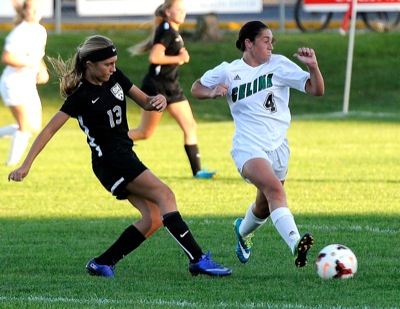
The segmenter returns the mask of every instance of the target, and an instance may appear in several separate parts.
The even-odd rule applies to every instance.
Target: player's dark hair
[[[256,37],[264,30],[269,28],[269,27],[260,21],[250,21],[243,25],[239,32],[238,37],[236,42],[236,46],[240,51],[244,52],[245,50],[245,40],[248,39],[252,42],[254,42]]]

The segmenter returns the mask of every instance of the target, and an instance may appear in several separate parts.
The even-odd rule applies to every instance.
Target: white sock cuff
[[[12,136],[19,128],[18,124],[10,124],[10,125],[0,128],[0,136]]]
[[[287,207],[280,207],[271,212],[270,216],[272,221],[275,226],[276,224],[276,222],[281,218],[286,216],[290,216],[293,217],[293,216],[289,208]]]
[[[16,130],[13,135],[12,138],[12,140],[19,144],[20,143],[28,143],[29,140],[32,136],[33,135],[29,132],[25,132],[18,130]]]
[[[239,233],[244,237],[248,236],[251,232],[252,233],[264,224],[266,223],[267,219],[261,219],[255,216],[252,210],[254,203],[252,203],[249,207],[246,213],[245,217],[239,227]]]
[[[23,132],[18,130],[14,134],[11,141],[11,145],[8,159],[6,165],[16,165],[21,159],[28,145],[30,137],[32,136],[31,133],[27,132]]]
[[[257,224],[260,225],[264,224],[267,220],[269,218],[261,219],[255,216],[252,209],[254,204],[256,203],[252,203],[249,208],[246,214],[246,218],[248,216],[250,216],[251,220]]]

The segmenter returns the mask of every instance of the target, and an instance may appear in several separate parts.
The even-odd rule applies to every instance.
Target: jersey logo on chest
[[[110,89],[112,93],[118,100],[123,101],[124,97],[124,95],[123,91],[121,87],[117,82],[111,89]]]

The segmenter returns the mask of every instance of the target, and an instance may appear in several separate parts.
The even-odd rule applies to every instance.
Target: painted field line
[[[21,302],[26,303],[32,303],[48,305],[63,304],[90,305],[127,305],[131,306],[136,305],[147,305],[153,307],[164,307],[168,306],[177,307],[202,308],[208,308],[211,306],[214,308],[256,308],[279,309],[322,309],[326,308],[332,309],[335,307],[327,306],[322,304],[315,306],[304,305],[296,303],[281,304],[277,304],[266,302],[253,302],[249,303],[223,302],[213,304],[207,303],[190,302],[182,301],[166,301],[161,299],[155,300],[142,300],[120,299],[103,299],[99,298],[87,299],[56,297],[42,297],[38,296],[20,297],[14,297],[0,296],[0,302],[8,302],[17,303]],[[339,309],[373,309],[369,307],[348,307],[340,306]],[[390,309],[398,309],[400,308],[394,307]]]

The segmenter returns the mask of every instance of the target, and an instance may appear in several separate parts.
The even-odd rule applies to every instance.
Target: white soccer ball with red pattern
[[[315,263],[318,275],[324,279],[346,279],[354,277],[357,271],[358,264],[357,259],[355,255],[352,250],[345,246],[340,244],[332,244],[323,248],[319,253]]]

